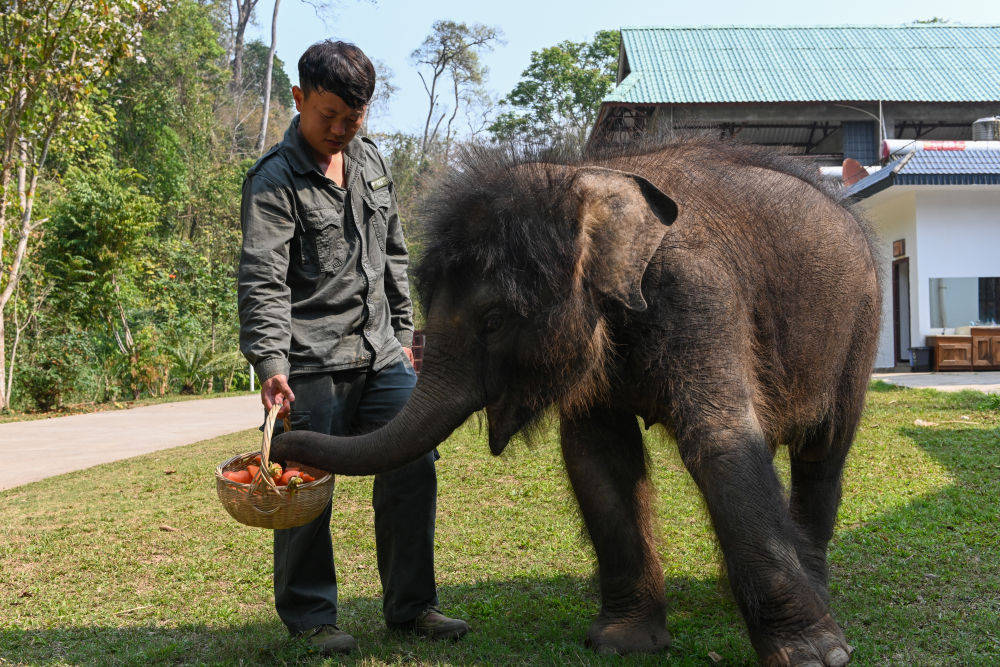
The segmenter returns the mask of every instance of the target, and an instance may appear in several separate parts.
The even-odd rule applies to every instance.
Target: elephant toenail
[[[849,663],[850,658],[847,652],[838,647],[833,649],[828,652],[825,658],[826,664],[832,667],[841,667]]]

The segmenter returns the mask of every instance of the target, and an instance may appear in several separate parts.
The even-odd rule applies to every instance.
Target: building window
[[[982,277],[978,278],[930,278],[930,323],[932,328],[950,328],[981,325],[1000,324],[1000,277]]]

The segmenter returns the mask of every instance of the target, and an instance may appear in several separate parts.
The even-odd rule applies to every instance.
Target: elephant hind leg
[[[570,417],[563,415],[561,426],[562,451],[570,480],[597,555],[602,603],[600,614],[588,631],[587,644],[598,652],[617,654],[660,651],[669,647],[670,636],[665,626],[665,602],[663,572],[654,548],[651,495],[641,434],[634,415],[616,410],[595,408],[587,414]]]
[[[849,648],[836,622],[830,617],[827,603],[813,588],[808,571],[798,558],[799,532],[791,517],[772,459],[771,450],[751,410],[730,409],[711,414],[704,412],[690,412],[678,433],[678,444],[683,461],[703,494],[723,553],[732,590],[746,622],[754,647],[764,664],[796,664],[843,665],[849,660]]]
[[[841,480],[845,461],[860,421],[867,380],[866,375],[860,379],[848,379],[843,382],[838,400],[830,416],[810,431],[799,445],[790,449],[791,485],[789,504],[790,513],[801,534],[798,550],[800,560],[808,571],[815,590],[827,601],[829,596],[827,585],[828,579],[827,552],[841,498]]]

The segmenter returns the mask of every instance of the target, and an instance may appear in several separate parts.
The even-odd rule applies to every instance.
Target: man
[[[397,212],[392,180],[373,142],[356,136],[375,86],[375,72],[369,59],[354,45],[329,40],[312,45],[299,60],[299,85],[292,90],[298,113],[281,141],[250,168],[243,186],[241,217],[243,241],[239,272],[240,347],[262,380],[261,397],[265,410],[280,403],[279,417],[289,416],[291,427],[333,434],[372,430],[392,419],[408,398],[416,379],[412,366],[412,310],[406,274],[408,257]],[[469,629],[466,622],[444,616],[438,609],[433,567],[433,542],[436,501],[435,452],[419,460],[376,478],[373,499],[379,572],[383,587],[383,610],[388,627],[434,638],[459,638]],[[274,587],[277,612],[290,631],[326,653],[350,651],[357,645],[351,636],[337,628],[337,592],[329,523],[330,505],[314,522],[299,528],[274,531]]]

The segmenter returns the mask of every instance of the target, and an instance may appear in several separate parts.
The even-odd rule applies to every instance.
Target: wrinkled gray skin
[[[662,423],[676,438],[681,457],[704,496],[726,562],[730,583],[757,653],[764,664],[842,665],[849,661],[850,648],[828,608],[826,553],[840,497],[841,471],[858,422],[875,351],[880,305],[879,276],[869,235],[852,214],[812,184],[757,155],[697,141],[672,145],[653,153],[574,165],[526,164],[491,169],[486,159],[444,186],[469,193],[438,204],[426,261],[436,262],[428,290],[427,347],[423,370],[411,399],[394,421],[374,433],[348,439],[296,431],[275,440],[275,456],[300,460],[338,474],[367,475],[393,469],[434,448],[478,409],[487,410],[490,450],[499,455],[513,435],[549,404],[560,407],[562,448],[568,473],[598,559],[602,604],[586,642],[600,652],[660,651],[668,646],[663,573],[654,548],[650,489],[638,415],[648,424]],[[778,445],[790,447],[792,488],[786,497],[771,461]],[[558,270],[532,274],[531,262],[545,258]],[[477,246],[475,260],[461,264],[463,246]],[[519,289],[532,296],[519,305],[513,303]],[[522,273],[532,284],[510,287]],[[505,273],[504,265],[519,265],[519,272]],[[536,210],[550,197],[543,217]]]

